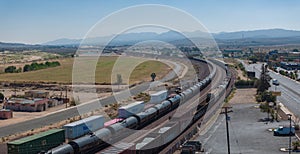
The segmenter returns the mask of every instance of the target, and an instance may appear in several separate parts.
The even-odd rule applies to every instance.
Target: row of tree
[[[5,68],[5,73],[17,73],[22,72],[22,69],[20,68],[17,69],[15,66],[7,66],[9,67]]]
[[[258,81],[254,79],[252,80],[238,80],[235,82],[235,86],[238,88],[243,88],[250,87],[248,88],[253,87],[257,87]]]
[[[50,62],[46,61],[48,62],[42,63],[36,63],[36,62],[29,64],[31,65],[27,64],[23,67],[23,72],[33,71],[42,69],[46,69],[47,68],[60,66],[60,63],[58,61]],[[15,66],[7,66],[9,67],[5,68],[5,73],[18,73],[22,72],[22,68],[18,68]]]
[[[271,92],[267,90],[271,87],[270,82],[271,78],[268,73],[268,66],[263,64],[262,67],[262,71],[259,81],[258,79],[258,83],[256,99],[259,102],[261,102],[260,107],[261,111],[269,113],[268,114],[268,120],[270,120],[269,115],[270,113],[272,118],[271,120],[274,120],[275,117],[277,121],[277,114],[279,113],[275,113],[275,108],[279,108],[278,107],[276,103],[276,96]],[[270,106],[270,104],[272,101],[274,105]]]
[[[280,74],[288,77],[294,80],[297,80],[298,78],[297,70],[293,72],[291,70],[291,72],[280,70],[279,72]]]
[[[60,63],[58,61],[50,62],[46,61],[48,62],[42,63],[35,63],[35,62],[30,65],[25,65],[23,68],[23,72],[33,71],[42,69],[46,69],[47,68],[60,66]]]

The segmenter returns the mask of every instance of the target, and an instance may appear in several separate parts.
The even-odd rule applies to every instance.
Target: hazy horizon
[[[92,26],[105,17],[121,9],[137,5],[148,4],[160,4],[177,8],[184,11],[193,16],[203,24],[209,32],[214,33],[226,32],[247,31],[266,29],[275,29],[300,30],[300,23],[297,14],[300,9],[300,1],[294,0],[285,1],[277,0],[251,0],[237,1],[233,0],[223,1],[210,0],[185,2],[177,0],[173,1],[160,1],[156,0],[146,1],[124,1],[116,0],[107,2],[105,1],[83,1],[69,0],[61,1],[57,0],[47,1],[30,0],[26,1],[8,0],[0,0],[0,11],[2,15],[0,18],[2,22],[0,30],[0,42],[24,43],[29,44],[39,44],[58,39],[66,38],[71,39],[82,39]],[[105,37],[115,33],[107,31]]]

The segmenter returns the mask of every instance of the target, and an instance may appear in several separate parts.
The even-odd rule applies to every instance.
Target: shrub
[[[35,62],[30,64],[32,65],[28,65],[28,64],[23,67],[23,72],[33,71],[36,70],[45,69],[47,68],[60,66],[60,63],[58,61],[50,62],[46,61],[48,62],[42,63],[37,63]]]
[[[18,73],[22,71],[21,68],[18,68],[18,69],[14,66],[7,66],[9,67],[5,68],[5,73]]]

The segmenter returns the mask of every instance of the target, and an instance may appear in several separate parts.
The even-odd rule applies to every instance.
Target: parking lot
[[[279,150],[283,147],[287,148],[289,141],[289,137],[278,136],[273,136],[273,132],[269,131],[270,128],[274,128],[283,125],[289,125],[289,121],[283,121],[270,123],[260,122],[259,120],[267,117],[267,113],[262,113],[258,107],[258,104],[249,103],[245,104],[233,104],[232,112],[229,113],[230,119],[229,125],[230,143],[231,153],[268,154],[285,153]],[[227,153],[226,127],[225,122],[225,115],[221,114],[215,124],[211,127],[207,133],[203,135],[196,138],[196,140],[200,140],[204,147],[205,153],[222,154]],[[292,141],[296,141],[296,137],[292,136]]]

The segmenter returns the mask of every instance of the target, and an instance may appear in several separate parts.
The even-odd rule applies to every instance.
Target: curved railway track
[[[214,88],[218,86],[219,84],[223,79],[224,70],[220,68],[217,69],[218,73],[216,74],[222,74],[220,75],[216,75],[213,80],[214,82],[210,85],[203,89],[199,95],[195,95],[195,96],[188,100],[188,103],[186,103],[182,106],[178,107],[179,108],[167,114],[159,119],[155,121],[151,124],[142,129],[147,131],[139,131],[114,144],[116,146],[110,146],[110,147],[103,150],[96,152],[99,153],[111,154],[114,153],[136,153],[135,151],[135,147],[136,143],[149,134],[153,131],[164,126],[168,124],[172,118],[174,114],[177,114],[177,117],[181,117],[187,112],[180,112],[182,111],[186,111],[196,113],[196,109],[199,102],[205,102],[206,96],[210,89],[211,89],[211,85]],[[204,74],[198,78],[202,78],[202,79],[206,76],[203,76]],[[186,120],[190,120],[192,119],[188,119]],[[151,154],[152,152],[149,151]]]
[[[223,80],[222,71],[219,67],[218,71],[211,63],[209,67],[213,67],[212,72],[204,71],[203,72],[208,74],[202,81],[185,90],[181,93],[146,110],[133,116],[129,117],[122,122],[114,124],[99,130],[90,135],[87,135],[69,142],[68,144],[55,148],[50,152],[57,153],[94,153],[110,145],[103,141],[108,141],[112,144],[121,146],[116,148],[112,147],[101,151],[100,153],[118,153],[131,152],[135,153],[136,150],[132,150],[135,144],[139,142],[141,138],[166,125],[173,126],[169,128],[175,129],[175,132],[179,134],[188,128],[193,123],[204,115],[208,106],[207,102],[211,99],[219,98],[215,95],[207,96],[211,86],[215,87]],[[167,145],[163,141],[163,146],[159,145],[159,151]],[[181,118],[181,117],[191,117],[190,121]],[[206,66],[204,70],[208,70],[207,61]],[[220,75],[215,76],[217,70]],[[157,152],[158,148],[154,148]],[[137,133],[135,129],[139,130]],[[138,129],[143,129],[142,131]],[[146,152],[153,151],[151,150]],[[129,148],[129,150],[125,149]]]

